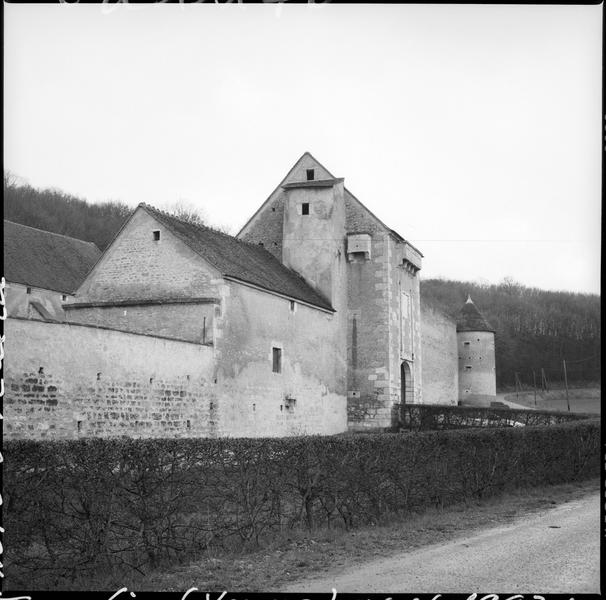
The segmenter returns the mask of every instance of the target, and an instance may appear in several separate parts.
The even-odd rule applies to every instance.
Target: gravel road
[[[511,525],[488,529],[469,537],[462,537],[448,543],[431,545],[420,549],[335,572],[320,579],[311,579],[291,584],[284,592],[317,592],[330,593],[333,588],[339,593],[373,592],[378,593],[470,593],[474,592],[497,593],[600,593],[599,565],[600,547],[600,494],[596,493],[531,516],[525,516]]]

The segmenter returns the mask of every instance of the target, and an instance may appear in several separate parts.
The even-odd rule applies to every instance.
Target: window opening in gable
[[[309,203],[302,203],[302,215],[309,215]]]
[[[151,233],[153,233],[153,240],[155,241],[159,241],[160,239],[160,232],[159,230],[155,230]]]
[[[272,349],[272,371],[275,373],[281,373],[281,369],[282,349],[274,347]]]
[[[307,169],[306,172],[306,177],[308,181],[314,180],[315,176],[314,171],[314,169]]]

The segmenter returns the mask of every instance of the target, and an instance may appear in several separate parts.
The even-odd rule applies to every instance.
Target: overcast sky
[[[35,187],[56,187],[94,202],[116,199],[133,206],[143,201],[159,207],[182,199],[198,207],[210,221],[236,234],[303,152],[310,151],[375,214],[424,252],[423,275],[496,283],[508,275],[528,286],[599,294],[601,195],[601,76],[602,6],[192,4],[188,5],[5,5],[5,140],[5,167]]]

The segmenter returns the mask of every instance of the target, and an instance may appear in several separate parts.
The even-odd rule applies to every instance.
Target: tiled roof
[[[145,204],[138,205],[143,208],[198,254],[217,269],[224,276],[228,276],[295,299],[329,310],[334,310],[326,299],[318,293],[297,273],[284,265],[268,251],[259,245],[249,243],[210,228],[186,222]]]
[[[101,254],[97,246],[93,243],[4,220],[4,276],[7,281],[50,290],[73,294],[82,282]]]
[[[469,296],[467,300],[457,317],[457,331],[485,331],[494,332],[493,328],[480,312]]]

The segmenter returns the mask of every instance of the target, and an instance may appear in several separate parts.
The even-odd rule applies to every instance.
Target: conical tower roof
[[[494,332],[493,328],[484,317],[468,295],[467,300],[457,317],[457,332],[472,331],[485,331]]]

